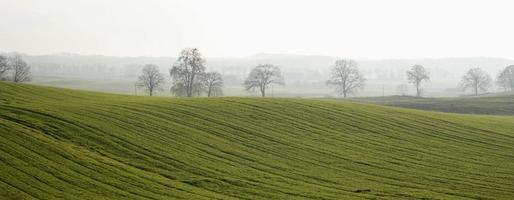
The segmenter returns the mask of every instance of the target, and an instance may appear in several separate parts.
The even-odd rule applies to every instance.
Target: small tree
[[[155,90],[160,90],[162,85],[166,82],[165,81],[163,74],[159,72],[158,67],[158,66],[151,64],[146,64],[143,69],[141,75],[137,78],[139,79],[138,83],[139,86],[144,88],[149,94],[149,96],[153,96],[153,94],[157,91]]]
[[[31,79],[30,67],[27,64],[23,59],[21,55],[17,54],[14,54],[9,60],[10,69],[12,70],[12,80],[17,83],[22,82],[30,81]]]
[[[327,84],[334,85],[336,86],[336,92],[341,95],[345,98],[349,95],[356,92],[360,89],[364,87],[365,79],[358,69],[358,65],[354,60],[348,59],[340,59],[342,60],[337,60],[332,68],[332,71],[330,76],[330,80],[327,81]]]
[[[499,72],[497,76],[497,82],[496,80],[497,85],[501,87],[506,91],[511,90],[509,91],[514,91],[514,65],[510,65],[512,66],[508,66],[504,69]]]
[[[460,88],[461,88],[465,91],[470,88],[471,88],[475,96],[479,95],[479,91],[487,91],[487,88],[491,86],[491,77],[486,72],[479,68],[472,68],[463,76],[460,84]]]
[[[415,65],[411,67],[411,69],[406,72],[407,74],[408,82],[413,84],[415,86],[416,90],[416,96],[421,96],[421,86],[422,82],[425,82],[430,80],[428,72],[427,72],[423,66],[419,65]]]
[[[0,54],[0,80],[5,80],[8,73],[11,67],[9,64],[7,57],[1,56]]]
[[[172,86],[169,91],[178,96],[184,96],[191,97],[195,95],[199,95],[202,89],[202,85],[200,77],[205,73],[205,67],[204,65],[205,61],[197,48],[187,48],[182,50],[179,57],[177,61],[170,71],[170,75],[172,79]]]
[[[252,69],[244,83],[245,89],[248,91],[255,91],[256,87],[260,92],[262,97],[265,97],[266,93],[266,90],[269,85],[273,84],[284,85],[282,74],[281,76],[280,68],[270,64],[261,64]]]
[[[222,76],[220,73],[216,72],[211,72],[203,75],[203,82],[204,82],[208,97],[215,96],[221,96],[223,95],[222,90],[223,83]]]

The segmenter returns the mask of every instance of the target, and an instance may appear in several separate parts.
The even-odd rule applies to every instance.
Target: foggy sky
[[[176,56],[181,48],[198,47],[204,55],[211,57],[230,56],[246,56],[258,53],[272,53],[326,55],[357,58],[358,59],[397,58],[459,57],[480,56],[513,58],[514,30],[512,13],[513,3],[506,1],[429,0],[425,1],[400,0],[384,1],[344,1],[314,0],[310,1],[286,0],[191,0],[177,1],[155,0],[0,0],[0,52],[16,51],[33,54],[47,54],[63,52],[120,56]]]

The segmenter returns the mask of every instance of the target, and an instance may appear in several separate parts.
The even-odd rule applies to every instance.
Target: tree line
[[[170,92],[176,96],[180,96],[191,97],[205,95],[210,97],[223,95],[223,79],[221,74],[217,72],[206,72],[205,65],[205,60],[197,48],[186,48],[181,51],[177,60],[169,71],[171,82]],[[330,77],[325,84],[335,86],[335,92],[345,98],[352,94],[356,93],[364,87],[366,80],[363,75],[359,70],[357,61],[350,59],[340,59],[335,61],[330,73]],[[251,92],[257,92],[264,98],[268,88],[273,85],[284,85],[284,79],[279,67],[271,64],[260,64],[253,68],[248,75],[243,84],[246,91]],[[18,82],[25,82],[31,80],[30,66],[25,62],[20,54],[14,54],[10,56],[4,56],[0,55],[0,80]],[[471,90],[474,96],[487,91],[493,84],[493,80],[490,75],[480,68],[470,68],[462,77],[458,87],[464,91]],[[158,91],[161,91],[166,82],[165,76],[159,71],[159,66],[152,64],[146,64],[143,68],[141,74],[138,78],[137,86],[145,89],[151,97]],[[407,82],[413,85],[416,90],[416,96],[421,96],[423,92],[423,85],[430,80],[429,72],[421,65],[413,65],[410,69],[406,71],[407,78]],[[510,65],[501,70],[497,75],[495,83],[505,91],[514,91],[514,65]],[[397,89],[402,95],[406,95],[408,87],[402,84]]]
[[[215,96],[222,96],[223,79],[221,74],[217,72],[205,72],[205,60],[200,53],[198,49],[194,48],[188,48],[182,50],[176,62],[169,71],[169,74],[171,78],[172,85],[170,88],[170,92],[176,96],[183,96],[188,97],[199,96],[205,93],[208,97]],[[163,74],[159,70],[157,65],[152,64],[148,64],[143,67],[141,75],[138,78],[137,86],[145,89],[151,97],[154,95],[156,91],[162,90],[162,87],[166,82]]]
[[[169,71],[171,82],[170,92],[176,96],[182,96],[189,97],[200,96],[204,94],[209,97],[214,96],[222,96],[223,79],[221,74],[217,72],[205,72],[205,60],[197,48],[188,48],[182,50],[176,62]],[[366,79],[360,71],[357,62],[351,59],[340,59],[335,61],[330,73],[330,77],[325,84],[335,86],[335,92],[345,98],[356,93],[364,87]],[[246,91],[251,92],[257,92],[264,98],[268,88],[273,85],[284,85],[284,79],[279,67],[271,64],[260,64],[253,68],[248,75],[243,84]],[[487,91],[492,85],[492,77],[480,68],[471,68],[466,72],[458,86],[464,91],[471,90],[474,95]],[[158,66],[152,64],[148,64],[144,66],[137,85],[144,88],[151,97],[157,91],[161,90],[166,81],[163,74],[158,70]],[[421,65],[413,65],[406,72],[407,78],[407,82],[415,87],[416,91],[416,96],[422,96],[424,84],[430,81],[430,73]],[[506,91],[514,91],[514,65],[507,67],[498,73],[495,83]],[[397,89],[402,95],[406,95],[408,89],[407,85],[401,84]]]
[[[198,49],[194,48],[187,48],[182,50],[176,62],[169,71],[171,82],[170,92],[176,96],[190,97],[199,96],[205,94],[209,97],[218,96],[222,96],[223,79],[221,74],[217,72],[205,72],[205,60],[200,53]],[[245,90],[252,92],[259,91],[262,97],[266,97],[266,91],[269,86],[273,84],[283,85],[285,83],[279,67],[269,64],[262,64],[253,68],[244,82]],[[141,73],[135,86],[145,89],[148,93],[152,97],[157,91],[163,91],[162,87],[166,83],[164,76],[159,70],[158,66],[153,64],[146,64],[143,68]]]
[[[356,92],[364,86],[365,79],[359,71],[356,62],[352,60],[340,59],[342,60],[337,60],[332,68],[331,78],[326,84],[336,85],[336,92],[346,98],[348,95]],[[477,96],[482,92],[486,92],[492,85],[492,77],[479,67],[469,69],[462,77],[458,87],[464,91],[471,90],[473,95]],[[422,85],[430,80],[429,72],[421,65],[413,65],[406,73],[408,83],[412,84],[416,89],[416,96],[421,97],[423,90]],[[506,67],[498,73],[496,80],[496,84],[504,89],[504,91],[514,91],[514,65]],[[403,85],[398,86],[398,90],[402,95],[406,95],[407,91],[407,86],[402,84]]]

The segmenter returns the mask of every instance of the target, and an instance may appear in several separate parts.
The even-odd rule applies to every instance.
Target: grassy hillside
[[[437,98],[421,98],[406,96],[369,97],[367,98],[357,98],[351,99],[354,101],[377,104],[400,107],[446,112],[472,114],[506,115],[514,115],[514,94],[505,93],[498,95],[493,95],[474,97]]]
[[[508,199],[514,197],[514,117],[474,116],[436,113],[328,100],[237,98],[203,98],[185,99],[158,97],[150,98],[105,94],[0,82],[0,196],[8,198],[45,199],[248,199],[354,199],[370,198],[403,199]]]

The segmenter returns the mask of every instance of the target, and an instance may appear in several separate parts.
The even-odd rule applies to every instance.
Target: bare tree
[[[358,64],[354,60],[348,59],[341,59],[336,61],[331,71],[330,80],[327,81],[327,84],[334,85],[336,86],[336,92],[341,95],[341,93],[345,99],[347,96],[356,92],[360,89],[364,87],[365,79],[358,69]]]
[[[17,83],[19,82],[23,82],[30,81],[31,79],[30,67],[27,64],[23,59],[21,55],[18,54],[14,54],[9,60],[9,64],[12,71],[12,80]]]
[[[504,91],[509,91],[507,90],[514,91],[514,65],[510,65],[512,66],[508,66],[504,69],[499,72],[497,76],[497,80],[496,82],[499,86],[504,88]]]
[[[406,72],[407,74],[408,82],[413,84],[416,88],[416,96],[421,96],[421,86],[422,82],[425,82],[430,80],[428,72],[427,72],[423,66],[419,65],[415,65],[411,67],[411,69]]]
[[[206,73],[202,76],[203,78],[203,82],[204,82],[208,97],[215,96],[221,96],[223,95],[222,90],[223,83],[222,76],[220,73],[216,72],[208,72],[210,73]]]
[[[161,89],[161,87],[165,82],[165,80],[163,74],[159,72],[158,66],[151,64],[146,64],[143,69],[141,75],[137,78],[139,79],[138,84],[139,86],[144,88],[149,94],[149,96],[153,96],[153,95],[156,91]]]
[[[266,93],[266,90],[269,85],[274,84],[282,85],[284,84],[280,69],[276,66],[269,64],[261,64],[252,69],[244,83],[245,89],[248,91],[255,91],[256,87],[260,92],[262,97],[265,97]]]
[[[201,89],[202,84],[199,77],[205,72],[204,60],[198,49],[194,48],[187,48],[182,50],[179,57],[177,61],[170,71],[170,75],[172,79],[172,86],[170,90],[173,93],[178,96],[184,96],[191,97],[195,95],[200,95],[202,88]]]
[[[1,56],[0,54],[0,80],[5,80],[8,72],[10,70],[11,66],[9,64],[7,57]]]
[[[465,91],[470,88],[471,88],[475,96],[479,95],[479,91],[487,91],[487,88],[491,86],[491,79],[490,75],[486,73],[486,72],[479,68],[472,68],[463,76],[460,85],[461,88]]]

